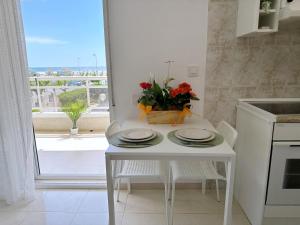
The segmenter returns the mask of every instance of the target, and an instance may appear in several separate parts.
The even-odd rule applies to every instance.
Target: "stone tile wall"
[[[278,33],[249,38],[236,38],[235,34],[237,17],[237,12],[238,0],[210,0],[209,5],[208,32],[208,39],[205,90],[204,116],[215,124],[224,119],[235,126],[236,109],[235,106],[238,99],[243,98],[286,97],[300,97],[300,24],[280,25]]]

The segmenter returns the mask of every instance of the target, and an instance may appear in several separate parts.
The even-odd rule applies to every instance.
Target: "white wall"
[[[175,60],[176,62],[172,67],[171,73],[178,83],[184,81],[191,82],[195,91],[201,98],[201,102],[195,102],[193,111],[202,114],[203,110],[205,65],[206,61],[207,28],[208,6],[208,0],[109,0],[109,18],[112,67],[115,102],[116,103],[115,112],[116,117],[121,120],[127,117],[133,116],[137,114],[136,103],[133,104],[133,95],[137,96],[140,91],[139,84],[142,81],[148,81],[150,72],[155,73],[157,79],[162,80],[166,77],[167,71],[167,65],[163,62],[167,60]],[[199,77],[193,78],[187,78],[187,65],[199,65]]]

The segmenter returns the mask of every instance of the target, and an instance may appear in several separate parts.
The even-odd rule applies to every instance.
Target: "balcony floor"
[[[63,175],[82,176],[87,175],[91,176],[98,175],[105,175],[105,159],[104,154],[108,144],[104,134],[95,134],[89,135],[89,134],[74,136],[67,135],[39,134],[36,137],[40,169],[41,175]]]

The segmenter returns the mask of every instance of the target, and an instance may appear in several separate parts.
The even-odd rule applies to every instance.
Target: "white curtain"
[[[27,75],[27,64],[25,44],[20,9],[20,4],[19,0],[1,0],[0,3],[0,198],[10,204],[14,203],[21,200],[29,200],[33,198],[34,194],[34,175],[33,152],[33,133],[32,128],[31,105],[30,91],[29,91]]]

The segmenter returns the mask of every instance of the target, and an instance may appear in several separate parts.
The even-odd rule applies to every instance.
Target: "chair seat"
[[[151,160],[126,160],[120,173],[119,173],[115,176],[119,178],[126,177],[161,177],[160,165],[159,161]]]
[[[212,179],[225,180],[225,177],[219,174],[215,168],[212,161],[173,161],[170,163],[172,170],[172,176],[174,181],[180,180],[189,181],[187,180],[193,181],[197,181],[199,182],[204,179]]]

